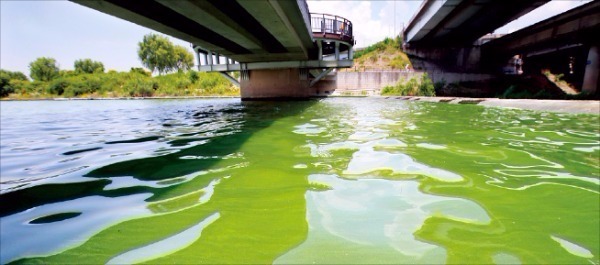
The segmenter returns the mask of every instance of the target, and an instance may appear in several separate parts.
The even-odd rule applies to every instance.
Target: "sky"
[[[39,57],[51,57],[57,60],[61,69],[73,69],[74,60],[88,58],[102,62],[107,70],[127,71],[132,67],[143,67],[137,56],[137,45],[147,33],[158,33],[146,28],[68,1],[60,0],[54,1],[0,0],[0,68],[12,71],[20,71],[28,75],[29,71],[28,64]],[[364,47],[388,37],[397,35],[417,11],[423,1],[415,0],[381,1],[309,1],[308,5],[311,12],[334,14],[344,17],[352,21],[356,40],[356,47]],[[495,31],[497,33],[509,33],[588,2],[591,0],[554,0]],[[173,43],[186,47],[191,51],[190,43],[170,37]]]

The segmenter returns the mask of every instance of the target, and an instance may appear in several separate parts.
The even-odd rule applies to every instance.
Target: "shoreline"
[[[60,98],[62,97],[52,98],[2,98],[0,101],[59,101],[82,100],[141,100],[164,99],[192,99],[215,98],[240,98],[240,96],[167,96],[163,97],[98,97],[76,98]]]
[[[476,98],[454,97],[434,97],[412,96],[373,96],[380,98],[402,100],[432,102],[437,103],[460,104],[471,104],[489,107],[511,108],[516,109],[523,109],[539,111],[544,111],[561,113],[584,114],[593,114],[600,115],[600,100],[562,100],[540,99],[511,99],[489,98]]]
[[[454,104],[471,104],[492,107],[522,109],[563,113],[582,114],[593,114],[600,115],[600,100],[560,100],[538,99],[511,99],[489,98],[444,97],[405,96],[378,96],[350,96],[358,98],[376,98],[396,100],[417,101]],[[100,97],[78,98],[43,98],[21,99],[1,99],[0,101],[72,101],[83,100],[152,100],[175,99],[211,99],[234,98],[240,98],[240,96],[166,96],[164,97]],[[348,96],[329,96],[332,97],[339,97],[343,98]]]

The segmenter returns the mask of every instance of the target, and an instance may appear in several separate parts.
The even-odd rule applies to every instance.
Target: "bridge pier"
[[[587,58],[582,88],[582,92],[592,95],[598,93],[598,88],[600,76],[600,61],[599,46],[595,45],[590,47]]]
[[[313,95],[309,88],[310,82],[308,78],[308,70],[296,68],[286,68],[282,69],[247,70],[248,74],[242,76],[240,83],[241,99],[246,100],[283,99],[298,99],[307,98]]]

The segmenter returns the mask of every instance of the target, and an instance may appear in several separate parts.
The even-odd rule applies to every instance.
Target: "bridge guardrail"
[[[352,22],[345,18],[339,16],[327,14],[319,13],[310,13],[311,21],[311,29],[314,36],[321,35],[330,38],[334,35],[338,37],[338,39],[349,42],[353,42],[353,31]]]

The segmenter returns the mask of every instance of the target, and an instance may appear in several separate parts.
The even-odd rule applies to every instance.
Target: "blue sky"
[[[132,67],[142,67],[137,55],[137,44],[145,35],[154,31],[67,1],[36,1],[0,0],[0,68],[29,74],[28,64],[39,57],[51,57],[57,59],[61,69],[72,69],[74,60],[88,58],[103,62],[106,68],[121,71],[127,71]],[[353,22],[358,47],[367,46],[388,36],[395,36],[394,31],[399,32],[421,5],[421,1],[308,1],[310,12],[329,13],[345,17]],[[502,33],[510,32],[590,1],[571,0],[555,0],[496,31]],[[189,48],[189,43],[171,37],[174,43]]]

